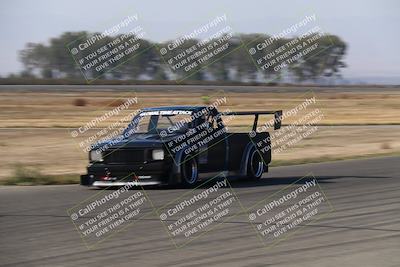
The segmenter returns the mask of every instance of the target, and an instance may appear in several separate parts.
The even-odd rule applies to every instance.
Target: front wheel
[[[190,158],[190,156],[188,156],[183,160],[185,161],[181,164],[182,182],[183,186],[192,187],[197,182],[198,178],[198,165],[195,157]]]
[[[257,180],[261,178],[264,171],[264,163],[262,158],[259,152],[255,149],[253,149],[250,153],[247,166],[247,178],[255,180]]]

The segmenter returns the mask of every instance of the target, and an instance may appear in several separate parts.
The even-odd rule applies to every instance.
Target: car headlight
[[[152,159],[155,160],[163,160],[164,158],[164,151],[161,149],[155,149],[157,150],[152,150]]]
[[[90,161],[99,162],[103,161],[103,159],[101,151],[96,150],[92,150],[91,152],[90,150]]]

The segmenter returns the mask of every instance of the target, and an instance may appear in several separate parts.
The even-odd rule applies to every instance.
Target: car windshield
[[[166,134],[184,133],[188,130],[192,122],[191,111],[183,110],[167,110],[165,111],[143,111],[134,117],[132,121],[124,132],[125,136],[135,133],[139,133],[146,134],[144,133],[157,134],[165,131]]]

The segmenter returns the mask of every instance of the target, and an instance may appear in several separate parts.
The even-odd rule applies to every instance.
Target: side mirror
[[[275,111],[274,114],[274,130],[277,130],[281,128],[282,114],[282,110],[278,110],[280,111]]]
[[[188,128],[190,129],[195,128],[195,121],[191,121],[187,123]]]

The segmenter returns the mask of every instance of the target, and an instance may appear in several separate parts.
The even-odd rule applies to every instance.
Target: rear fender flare
[[[256,148],[254,144],[255,143],[249,142],[246,146],[243,152],[242,159],[241,158],[240,175],[241,175],[245,176],[247,173],[247,168],[250,155],[251,151]]]

